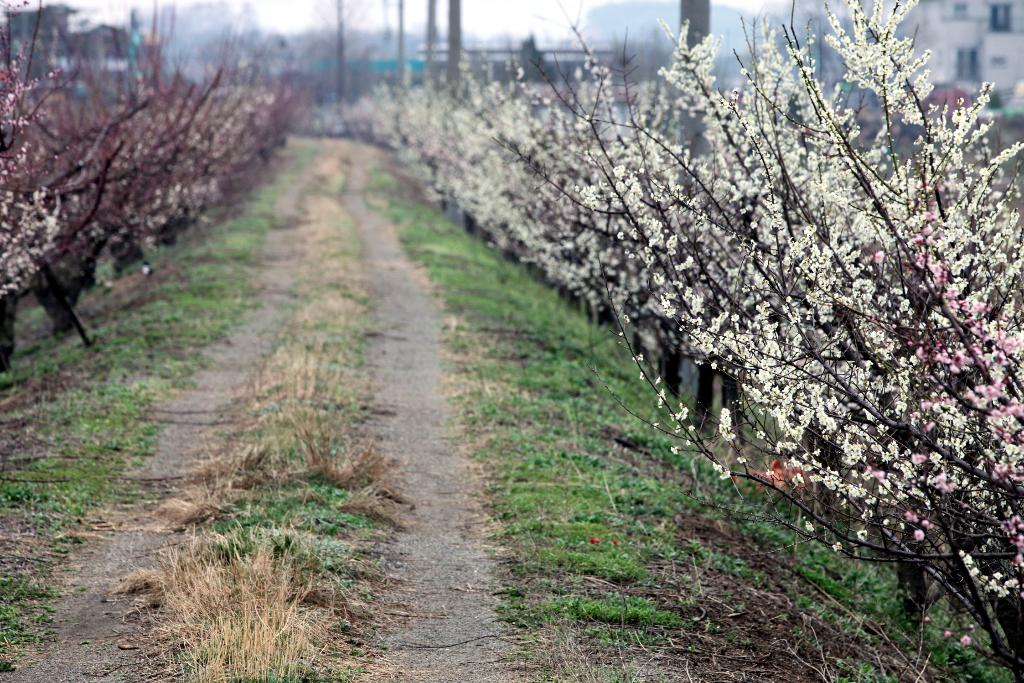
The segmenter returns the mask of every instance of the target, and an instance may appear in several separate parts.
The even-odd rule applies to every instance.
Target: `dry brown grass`
[[[339,488],[349,491],[351,495],[342,505],[344,511],[365,516],[376,521],[392,525],[398,525],[398,517],[396,505],[401,499],[388,482],[392,466],[376,448],[373,441],[337,444],[330,429],[325,426],[323,417],[303,414],[299,420],[293,422],[293,431],[300,443],[306,468]]]
[[[643,679],[636,677],[633,665],[624,661],[614,670],[600,664],[595,659],[594,655],[580,640],[574,629],[570,626],[551,625],[541,633],[538,650],[540,670],[548,672],[558,672],[558,680],[567,683],[630,683],[641,680],[663,680],[659,678]]]
[[[345,401],[362,394],[359,383],[330,361],[330,355],[319,345],[297,349],[295,344],[283,344],[263,365],[252,384],[245,402],[250,417],[236,416],[234,432],[246,435],[241,440],[229,439],[210,444],[190,474],[188,485],[162,504],[157,514],[175,529],[196,526],[216,517],[241,494],[266,485],[281,486],[316,475],[353,494],[353,511],[390,524],[397,521],[395,505],[401,499],[389,482],[392,466],[369,441],[359,435],[358,428],[339,415],[350,414],[354,410],[336,410],[338,392],[346,391]]]
[[[328,632],[336,612],[347,613],[338,607],[352,605],[352,599],[335,586],[318,580],[316,564],[310,559],[316,552],[301,535],[291,535],[286,542],[269,534],[255,535],[240,531],[226,536],[211,534],[193,537],[191,541],[166,553],[158,570],[139,571],[124,580],[120,592],[138,596],[141,605],[162,610],[158,633],[179,652],[178,661],[186,680],[198,683],[219,683],[237,680],[261,680],[269,676],[286,677],[313,670],[329,641]]]
[[[182,529],[200,524],[215,518],[222,510],[219,499],[213,491],[198,486],[190,489],[187,498],[177,497],[166,500],[156,509],[155,514],[172,528],[177,529]]]

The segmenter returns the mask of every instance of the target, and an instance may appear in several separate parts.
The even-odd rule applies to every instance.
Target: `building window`
[[[1007,3],[993,4],[990,8],[990,27],[993,32],[1010,32],[1012,27],[1011,20],[1011,4]]]
[[[1005,68],[1007,64],[1007,59],[1003,56],[994,56],[991,61],[992,66],[996,68]]]
[[[957,79],[964,81],[974,81],[978,80],[978,50],[975,48],[958,49],[957,54]]]
[[[953,5],[953,19],[965,19],[967,16],[967,4],[964,2],[958,2]]]

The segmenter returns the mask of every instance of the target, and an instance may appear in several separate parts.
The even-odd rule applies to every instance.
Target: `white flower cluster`
[[[0,259],[0,298],[16,293],[38,271],[38,261],[52,246],[60,228],[56,212],[48,208],[44,191],[38,191],[27,201],[16,193],[6,192],[0,194]]]
[[[3,130],[3,150],[0,154],[0,248],[0,299],[17,292],[36,271],[39,257],[51,247],[59,229],[55,207],[47,199],[47,190],[42,187],[24,186],[20,181],[20,173],[28,164],[28,148],[23,138],[31,122],[26,101],[36,83],[23,77],[24,62],[16,56],[0,76],[0,126]],[[6,2],[0,2],[0,10],[9,11],[23,7],[25,2]]]
[[[740,400],[720,414],[715,430],[694,429],[680,408],[675,432],[726,475],[781,492],[804,516],[791,528],[848,554],[916,566],[973,614],[988,633],[995,654],[1009,663],[1024,664],[1021,582],[1024,578],[1024,307],[1022,296],[1024,247],[1014,172],[1023,143],[996,150],[988,144],[993,123],[983,117],[991,87],[957,107],[931,105],[927,60],[898,29],[916,2],[863,4],[849,0],[849,24],[833,18],[827,42],[847,67],[843,83],[830,89],[817,79],[816,45],[764,28],[740,89],[721,93],[713,80],[714,37],[689,48],[684,34],[660,83],[637,85],[594,63],[582,85],[569,79],[545,96],[524,85],[469,84],[459,97],[427,91],[381,93],[374,104],[372,134],[396,149],[439,193],[458,202],[495,246],[537,267],[548,281],[597,307],[609,301],[648,337],[644,348],[678,351],[714,365],[739,387]],[[654,380],[660,406],[668,399],[663,385]]]

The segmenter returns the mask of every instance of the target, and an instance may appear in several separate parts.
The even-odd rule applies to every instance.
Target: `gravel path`
[[[181,540],[181,536],[165,529],[149,508],[112,512],[114,529],[72,557],[66,569],[65,597],[56,606],[54,629],[57,638],[13,673],[0,673],[0,683],[78,683],[90,681],[134,683],[150,678],[139,673],[143,653],[134,641],[139,628],[134,620],[124,618],[129,606],[111,595],[119,580],[136,569],[151,565],[158,549]],[[302,189],[312,179],[309,173],[283,193],[276,208],[278,226],[267,237],[258,286],[261,305],[249,313],[245,321],[224,340],[205,349],[206,367],[194,376],[194,386],[154,410],[154,418],[164,423],[155,454],[131,475],[161,486],[165,495],[173,492],[174,482],[185,474],[194,454],[209,430],[217,430],[230,417],[234,399],[241,393],[262,357],[271,351],[288,302],[296,258],[287,227],[296,221]]]
[[[391,613],[410,614],[409,620],[381,638],[388,650],[384,671],[373,680],[473,683],[514,680],[502,659],[510,649],[496,620],[493,573],[494,563],[483,549],[483,540],[475,530],[483,518],[475,495],[480,489],[467,464],[448,440],[446,403],[441,390],[440,319],[424,277],[404,255],[393,226],[366,207],[363,195],[376,152],[363,146],[348,145],[350,166],[345,205],[357,224],[364,244],[364,256],[373,298],[377,334],[368,357],[377,404],[369,428],[383,452],[398,462],[403,493],[413,506],[405,525],[383,549],[386,569],[394,587],[385,600]]]

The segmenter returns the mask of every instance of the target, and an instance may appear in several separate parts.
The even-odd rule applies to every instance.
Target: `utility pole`
[[[461,0],[449,0],[448,41],[447,76],[448,85],[454,91],[458,86],[460,78],[460,66],[462,47]]]
[[[403,87],[406,83],[405,35],[405,5],[404,0],[398,0],[398,34],[397,38],[398,42],[398,84]]]
[[[427,34],[426,35],[426,79],[428,84],[433,84],[434,76],[435,47],[437,40],[437,0],[428,0]]]
[[[707,361],[698,366],[691,358],[686,358],[677,350],[672,350],[664,360],[663,374],[668,387],[692,396],[696,399],[698,419],[702,424],[710,413],[713,400],[714,372]],[[710,34],[710,0],[680,0],[680,26],[688,21],[687,45],[693,47]],[[689,149],[694,156],[700,155],[706,148],[704,142],[704,125],[700,116],[681,113],[679,136],[680,143]],[[728,379],[728,387],[723,383],[723,402],[727,393],[734,394],[735,384]]]
[[[687,44],[692,48],[710,34],[710,0],[681,0],[680,7],[680,27],[683,23],[688,22]],[[697,154],[701,150],[703,135],[703,123],[699,117],[693,116],[684,116],[681,128],[681,141],[689,146],[692,153]]]
[[[345,38],[344,13],[344,0],[336,0],[337,41],[336,70],[336,80],[337,96],[339,103],[343,100],[346,94],[346,61]]]
[[[697,44],[710,33],[710,0],[681,0],[681,7],[680,26],[684,21],[689,21],[688,45],[692,47]]]

